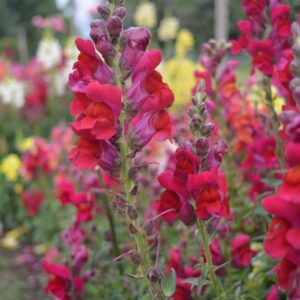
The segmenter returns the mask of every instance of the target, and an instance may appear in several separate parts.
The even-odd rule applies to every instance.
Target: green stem
[[[217,281],[215,273],[211,255],[209,247],[209,240],[208,235],[204,221],[200,220],[197,221],[197,226],[199,230],[200,235],[204,249],[206,260],[207,267],[209,271],[209,276],[210,282],[218,299],[220,299],[222,292],[222,290],[220,289],[218,281]]]
[[[117,257],[121,254],[115,227],[114,217],[111,211],[110,204],[109,206],[108,200],[104,195],[102,199],[103,200],[103,204],[106,215],[109,223],[112,240],[113,248],[115,256]],[[124,273],[122,265],[119,264],[118,266],[120,275],[121,275]]]
[[[120,147],[122,160],[121,179],[124,184],[125,195],[127,199],[128,203],[133,204],[136,202],[134,196],[130,193],[135,183],[130,180],[128,175],[131,164],[132,159],[128,157],[129,151],[128,145],[125,132],[126,124],[126,111],[123,110],[120,119],[121,123],[123,127],[121,139],[121,143]],[[146,279],[151,266],[151,262],[148,250],[147,237],[140,225],[138,219],[133,223],[137,230],[137,232],[135,235],[135,241],[137,249],[141,257],[141,268],[142,274]],[[163,292],[159,281],[154,283],[148,280],[148,287],[153,299],[160,300],[165,300],[166,298]],[[119,64],[119,60],[116,58],[114,63],[115,77],[116,84],[121,90],[123,86],[121,78],[121,74]]]
[[[137,219],[134,224],[137,229],[137,233],[135,235],[135,241],[137,249],[141,257],[141,270],[144,277],[147,277],[148,272],[151,266],[151,262],[149,257],[148,250],[147,238],[145,234],[140,225]],[[123,164],[121,172],[121,179],[124,183],[125,194],[128,202],[131,204],[135,204],[135,200],[130,192],[133,186],[133,182],[128,178],[128,176],[130,165],[130,160],[128,157],[128,152],[127,143],[124,131],[123,130],[122,139],[121,152]],[[153,298],[153,299],[164,300],[166,299],[159,282],[153,283],[148,280],[149,290]]]

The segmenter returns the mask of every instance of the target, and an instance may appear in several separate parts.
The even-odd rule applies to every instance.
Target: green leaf
[[[168,297],[172,296],[174,293],[176,289],[176,273],[174,269],[172,267],[170,272],[164,277],[163,278],[162,283],[162,287],[164,294]]]
[[[125,273],[124,275],[128,276],[135,279],[143,279],[146,277],[142,274],[133,274]]]
[[[199,282],[199,278],[191,277],[192,278],[187,278],[182,281],[184,283],[188,283],[194,285],[192,286],[197,286]]]
[[[152,299],[150,294],[148,293],[140,300],[151,300]]]
[[[266,184],[271,186],[274,187],[278,187],[282,182],[282,180],[274,179],[264,178],[266,179],[262,179],[262,182],[266,183]]]

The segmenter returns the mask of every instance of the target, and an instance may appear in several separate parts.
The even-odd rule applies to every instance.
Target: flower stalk
[[[135,235],[135,242],[137,250],[141,257],[141,262],[140,267],[143,277],[147,278],[149,271],[151,268],[151,261],[149,255],[147,240],[147,236],[141,227],[137,218],[133,224],[137,231]],[[129,204],[135,204],[136,201],[133,196],[130,192],[133,186],[133,183],[128,176],[131,162],[131,160],[128,156],[128,149],[126,139],[124,132],[123,131],[123,135],[121,149],[122,159],[123,163],[121,173],[121,179],[124,184],[124,189],[125,195]],[[160,285],[160,281],[154,282],[148,278],[148,287],[153,299],[163,300],[166,299],[164,294]]]
[[[209,238],[205,223],[203,220],[197,220],[197,226],[203,246],[205,254],[206,260],[206,267],[208,268],[209,274],[209,279],[211,284],[218,299],[221,299],[222,291],[217,280],[215,273],[211,255],[209,247]]]

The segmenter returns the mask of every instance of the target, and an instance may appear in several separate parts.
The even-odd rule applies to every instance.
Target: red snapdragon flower
[[[139,28],[134,27],[126,29],[122,33],[122,38],[123,42],[125,39],[125,48],[120,58],[120,66],[125,79],[132,71],[132,70],[139,61],[143,55],[146,50],[150,40],[151,35],[149,30],[145,28]]]
[[[158,212],[162,213],[167,211],[173,209],[173,211],[167,213],[162,216],[167,222],[171,222],[178,217],[186,224],[191,224],[194,220],[194,209],[188,201],[188,196],[186,186],[189,174],[196,174],[198,171],[200,163],[200,159],[190,151],[184,148],[178,148],[175,153],[173,157],[175,162],[175,169],[163,172],[158,178],[160,185],[167,189],[162,193],[158,203]]]
[[[178,148],[175,153],[175,162],[176,162],[174,174],[175,177],[181,179],[185,184],[187,181],[188,175],[197,173],[199,168],[200,162],[200,161],[199,157],[195,155],[190,151],[183,148]]]
[[[274,285],[273,285],[270,290],[266,298],[266,300],[280,300],[278,293],[278,290],[276,286]]]
[[[291,36],[291,29],[290,10],[290,6],[288,5],[278,5],[271,10],[271,20],[273,31],[280,37],[285,38]]]
[[[166,109],[170,107],[174,100],[174,96],[167,84],[162,81],[162,77],[155,69],[159,64],[162,58],[160,51],[156,50],[152,50],[150,51],[146,51],[133,70],[131,78],[132,83],[127,92],[127,97],[130,101],[133,109],[138,112],[130,123],[128,129],[129,143],[132,149],[140,149],[148,143],[153,138],[160,140],[171,139],[171,120]]]
[[[45,288],[45,292],[47,295],[50,294],[54,295],[57,299],[62,300],[71,300],[71,297],[69,295],[69,290],[71,286],[71,273],[69,269],[65,266],[61,264],[56,264],[52,262],[48,259],[47,258],[43,260],[42,265],[45,271],[50,275],[48,281],[47,285]]]
[[[78,38],[76,41],[76,45],[80,53],[78,57],[78,61],[73,65],[73,71],[70,75],[69,80],[69,85],[70,89],[74,92],[78,92],[85,93],[85,89],[87,85],[90,81],[95,80],[102,84],[110,83],[113,79],[113,73],[111,69],[107,66],[96,52],[94,45],[91,41],[85,40]]]
[[[217,169],[214,168],[209,171],[202,172],[195,175],[191,175],[188,177],[187,188],[190,194],[196,202],[196,214],[198,219],[207,219],[212,216],[223,216],[229,214],[229,206],[228,201],[226,197],[227,190],[225,177],[223,174],[219,174]]]
[[[188,197],[185,185],[182,180],[175,177],[173,171],[164,171],[158,178],[160,185],[166,189],[161,195],[160,199],[155,203],[158,207],[158,211],[160,214],[163,213],[162,218],[168,222],[172,222],[178,217],[182,222],[188,225],[194,222],[195,218],[194,209],[188,200]],[[165,212],[172,209],[173,211],[166,213]]]
[[[242,5],[248,16],[249,17],[256,15],[260,15],[264,13],[263,12],[267,5],[267,0],[243,0]]]
[[[25,152],[22,157],[23,166],[22,167],[22,171],[26,179],[30,180],[36,176],[41,172],[45,174],[49,174],[52,169],[51,154],[52,150],[50,145],[46,143],[43,139],[35,139],[34,144],[34,149]]]
[[[252,64],[253,68],[260,70],[263,73],[267,76],[268,76],[272,75],[273,71],[273,42],[272,40],[268,40],[262,41],[253,39],[250,42],[247,49],[252,58]]]
[[[55,182],[55,194],[57,199],[60,200],[60,201],[63,206],[71,202],[71,198],[74,193],[74,186],[72,182],[70,180],[62,178],[57,178],[57,180]]]
[[[231,48],[231,53],[235,55],[240,53],[246,48],[248,44],[250,39],[252,39],[253,35],[252,30],[252,24],[250,21],[246,20],[241,20],[237,22],[237,28],[242,32],[237,40],[232,40],[231,43],[232,47]]]
[[[289,249],[289,244],[286,238],[287,233],[290,229],[291,228],[291,224],[286,220],[282,218],[277,217],[272,220],[272,221],[269,227],[269,230],[265,238],[264,243],[264,248],[268,255],[274,259],[283,258],[281,257],[285,256]]]
[[[255,251],[251,250],[250,245],[249,247],[250,237],[247,235],[242,233],[237,236],[232,242],[233,263],[235,267],[247,267],[251,265],[251,259],[256,255]]]
[[[168,222],[172,222],[178,215],[182,206],[182,204],[179,195],[175,192],[171,190],[165,190],[161,195],[159,200],[159,204],[158,213],[161,214],[169,210],[173,210],[167,213],[166,213],[162,216],[164,220]]]
[[[201,274],[201,270],[195,270],[192,265],[185,267],[181,256],[180,250],[175,248],[171,248],[169,252],[169,258],[167,262],[167,267],[166,272],[167,272],[172,268],[175,270],[176,274],[176,288],[175,292],[172,296],[174,300],[192,300],[191,289],[191,285],[192,284],[183,282],[185,278],[194,277],[199,277]]]
[[[93,217],[93,211],[95,200],[93,195],[85,192],[79,192],[81,193],[74,194],[71,199],[72,203],[74,204],[77,209],[77,214],[76,216],[78,221],[86,222],[91,220]]]
[[[71,150],[68,156],[69,158],[76,167],[80,169],[94,169],[98,164],[100,158],[103,152],[103,142],[101,141],[95,141],[90,139],[82,138],[83,137],[79,138],[77,142],[77,146]]]
[[[27,190],[29,191],[24,191],[22,194],[22,198],[21,200],[23,205],[25,206],[27,215],[31,217],[37,215],[40,209],[40,207],[44,199],[44,196],[42,192],[34,190]]]
[[[106,140],[111,138],[116,132],[116,128],[121,109],[121,93],[120,89],[112,85],[106,84],[101,84],[96,81],[91,81],[86,87],[86,94],[79,94],[75,99],[75,103],[71,107],[71,113],[76,115],[79,113],[77,120],[72,123],[72,127],[76,133],[83,137],[98,140]]]
[[[297,270],[298,266],[288,259],[287,258],[283,258],[279,264],[275,267],[275,271],[277,272],[277,278],[279,287],[283,289],[288,289],[289,287],[290,276]]]

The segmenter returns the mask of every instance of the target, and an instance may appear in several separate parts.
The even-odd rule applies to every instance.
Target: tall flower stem
[[[124,193],[129,204],[135,205],[136,201],[135,196],[132,195],[131,191],[135,183],[129,178],[129,171],[132,164],[132,158],[129,157],[130,151],[126,137],[126,112],[127,111],[123,110],[121,115],[122,135],[120,140],[121,144],[120,146],[122,162],[121,177],[120,178],[124,185]],[[141,270],[143,277],[147,278],[149,271],[151,268],[151,259],[150,261],[147,239],[147,237],[144,231],[141,227],[138,218],[133,224],[137,230],[135,237],[135,242],[137,250],[141,258],[140,270]],[[148,287],[153,299],[161,300],[165,300],[166,298],[163,292],[160,284],[160,280],[153,282],[148,278]],[[121,78],[121,74],[118,59],[116,58],[114,63],[115,77],[116,84],[121,90],[123,86]]]
[[[135,235],[135,241],[137,249],[141,257],[141,262],[140,267],[143,277],[147,277],[149,271],[151,267],[151,261],[149,255],[147,239],[146,235],[140,225],[139,221],[135,219],[134,225],[138,232]],[[121,174],[121,179],[124,184],[125,195],[129,204],[135,204],[135,200],[133,196],[130,192],[133,186],[133,182],[128,177],[131,159],[128,158],[128,150],[126,138],[123,131],[121,150],[123,164]],[[166,299],[161,287],[159,281],[155,282],[148,281],[149,290],[154,300],[155,299],[162,300]]]
[[[134,223],[136,230],[137,228],[137,232],[135,235],[135,241],[137,249],[141,257],[141,266],[140,264],[142,275],[146,278],[151,267],[151,262],[149,256],[148,249],[147,238],[137,219]],[[127,156],[127,144],[125,139],[125,135],[123,134],[123,141],[121,148],[122,158],[123,162],[123,166],[121,174],[122,174],[122,180],[124,183],[125,194],[127,199],[130,204],[134,204],[135,200],[130,192],[133,185],[131,181],[128,177],[129,169],[130,163],[129,165],[129,160]],[[159,282],[152,282],[148,280],[149,289],[153,299],[163,300],[166,299],[164,295]]]
[[[211,255],[209,247],[209,240],[208,233],[206,229],[205,222],[201,220],[197,220],[197,225],[200,235],[204,249],[206,260],[207,267],[209,272],[209,277],[211,284],[218,299],[221,299],[222,291],[219,286],[215,273]]]

